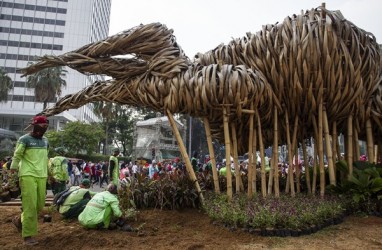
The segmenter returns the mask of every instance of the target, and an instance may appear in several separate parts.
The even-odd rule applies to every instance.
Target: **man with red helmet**
[[[47,138],[43,136],[47,129],[49,124],[46,116],[35,116],[32,121],[33,130],[29,133],[22,136],[18,140],[14,154],[12,163],[10,168],[12,172],[18,172],[22,201],[22,212],[21,216],[14,218],[12,221],[21,233],[26,245],[34,245],[39,243],[31,237],[37,235],[38,213],[45,206],[46,190],[46,185],[48,174],[48,142]]]

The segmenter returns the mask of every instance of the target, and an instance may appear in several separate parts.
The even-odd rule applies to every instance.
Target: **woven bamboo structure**
[[[191,62],[177,43],[172,30],[159,23],[138,26],[126,31],[59,56],[42,56],[37,63],[22,70],[25,75],[32,74],[44,68],[56,66],[68,66],[85,74],[102,74],[111,76],[112,80],[97,82],[77,93],[66,96],[41,113],[49,116],[96,101],[105,101],[134,106],[146,106],[166,114],[181,113],[208,120],[211,131],[211,136],[227,143],[235,141],[239,154],[251,151],[249,139],[254,135],[260,148],[274,144],[288,144],[292,154],[303,139],[313,137],[320,142],[318,151],[322,151],[323,138],[326,137],[326,147],[330,146],[330,135],[342,133],[352,140],[353,130],[357,131],[358,139],[367,140],[370,148],[382,142],[382,93],[381,52],[373,34],[363,30],[344,18],[339,11],[330,11],[322,6],[297,15],[293,15],[274,25],[264,25],[261,31],[233,40],[228,45],[221,45],[204,54],[198,53]],[[227,122],[235,124],[236,140],[227,141],[227,130],[223,113],[227,113]],[[251,132],[251,118],[255,127]],[[291,180],[291,192],[295,191]],[[118,55],[128,55],[123,58]],[[353,155],[348,152],[347,157]]]

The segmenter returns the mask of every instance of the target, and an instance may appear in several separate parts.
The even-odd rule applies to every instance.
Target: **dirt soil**
[[[0,249],[63,249],[109,249],[233,249],[364,249],[382,249],[382,218],[374,217],[357,217],[353,216],[345,218],[343,223],[331,226],[311,235],[296,237],[264,237],[248,233],[241,230],[232,231],[220,225],[215,225],[203,212],[196,210],[171,211],[151,210],[140,211],[137,221],[129,223],[133,228],[140,228],[139,232],[128,232],[116,229],[103,231],[87,230],[81,227],[77,221],[63,221],[58,213],[54,213],[52,223],[43,223],[41,217],[39,224],[39,233],[36,238],[39,242],[37,246],[29,247],[23,245],[23,240],[10,220],[20,212],[20,207],[2,206],[0,214]]]

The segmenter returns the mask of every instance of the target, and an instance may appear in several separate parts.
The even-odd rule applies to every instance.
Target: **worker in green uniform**
[[[118,160],[117,156],[118,156],[120,152],[118,148],[115,148],[113,151],[113,155],[110,156],[109,161],[109,170],[110,182],[114,183],[117,187],[118,186],[119,176],[119,169]]]
[[[64,218],[68,219],[72,219],[77,218],[79,214],[83,211],[86,205],[90,200],[97,192],[94,192],[89,190],[90,186],[90,180],[85,178],[81,182],[80,186],[73,186],[69,188],[70,195],[66,198],[64,202],[59,208],[59,212]]]
[[[69,181],[68,168],[68,161],[66,157],[62,156],[57,156],[51,159],[50,158],[49,167],[49,174],[52,178],[49,178],[49,182],[51,185],[53,194],[55,195],[65,190],[66,189],[66,185]]]
[[[32,120],[33,131],[28,134],[21,136],[17,142],[11,166],[11,172],[18,172],[22,201],[22,213],[20,217],[16,217],[12,221],[19,231],[21,231],[24,242],[27,245],[34,245],[38,243],[32,236],[37,235],[38,214],[45,205],[46,191],[46,185],[48,174],[48,142],[47,138],[43,136],[48,127],[48,119],[44,116],[35,116]]]
[[[105,229],[109,228],[110,223],[114,220],[120,219],[122,213],[119,207],[119,201],[117,195],[117,186],[113,183],[109,183],[107,190],[96,194],[87,204],[85,208],[78,217],[79,223],[86,228],[90,228]]]

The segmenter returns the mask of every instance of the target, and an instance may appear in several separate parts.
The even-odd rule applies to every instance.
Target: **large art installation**
[[[247,194],[251,196],[256,191],[256,165],[252,156],[259,149],[262,160],[260,170],[261,192],[264,197],[268,194],[279,196],[278,175],[278,151],[273,149],[272,168],[267,180],[264,164],[264,147],[269,146],[276,148],[280,145],[288,145],[288,158],[292,159],[299,144],[304,148],[306,138],[314,138],[317,148],[316,153],[320,177],[324,176],[324,153],[328,162],[330,184],[336,185],[335,163],[339,158],[338,135],[343,134],[346,142],[345,158],[351,171],[352,162],[358,157],[357,152],[358,139],[367,141],[368,160],[372,162],[382,155],[382,115],[381,52],[374,36],[344,18],[339,11],[329,11],[323,6],[293,15],[274,25],[264,25],[258,33],[247,33],[245,37],[235,39],[226,45],[221,45],[203,54],[199,53],[191,60],[186,56],[177,42],[172,30],[159,23],[141,25],[59,56],[47,55],[39,58],[38,62],[22,70],[26,76],[48,67],[67,66],[84,74],[102,74],[110,76],[111,80],[96,82],[79,92],[61,98],[55,105],[44,110],[42,114],[51,116],[69,109],[74,109],[91,102],[103,101],[132,106],[144,106],[165,113],[173,123],[172,114],[181,113],[202,119],[205,125],[211,157],[214,162],[211,137],[225,143],[227,164],[231,163],[232,155],[237,172],[237,155],[249,152],[249,157]],[[196,179],[179,133],[173,124],[173,128],[191,179]],[[300,174],[296,167],[296,177],[289,178],[286,192],[295,195],[295,180]],[[227,170],[227,195],[232,198],[232,174]],[[323,197],[325,188],[325,178],[320,178],[320,193]],[[236,192],[244,189],[240,178],[236,178]],[[215,191],[218,191],[217,173],[214,169]],[[316,193],[315,187],[310,187],[310,179],[308,185],[309,192]],[[199,184],[195,181],[196,189],[200,191]]]

